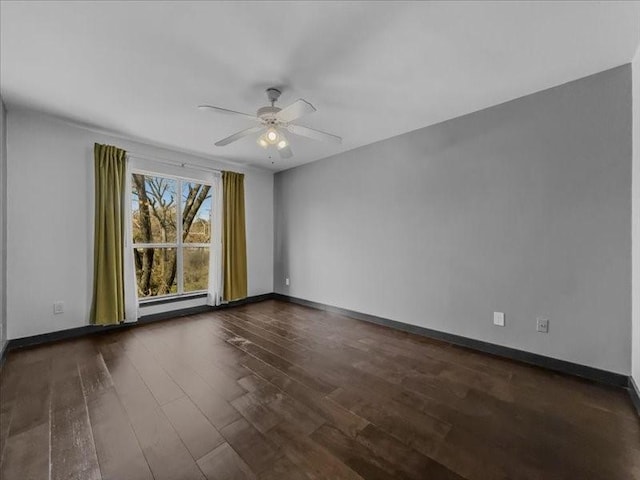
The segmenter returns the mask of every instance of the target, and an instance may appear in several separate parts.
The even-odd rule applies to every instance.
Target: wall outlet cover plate
[[[537,319],[536,331],[543,333],[548,333],[549,327],[549,321],[547,318],[539,317]]]
[[[56,314],[60,314],[64,313],[64,302],[62,301],[55,301],[53,307],[53,313]]]
[[[494,325],[504,327],[505,325],[505,314],[502,312],[494,312],[493,317],[493,321]]]

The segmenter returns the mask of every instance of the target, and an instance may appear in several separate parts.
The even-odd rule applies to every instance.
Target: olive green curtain
[[[247,296],[247,266],[245,220],[244,193],[244,174],[224,171],[222,175],[223,191],[222,246],[223,292],[223,300],[227,301],[238,300]]]
[[[116,324],[122,322],[125,316],[124,299],[123,255],[123,237],[124,215],[123,195],[125,186],[126,152],[114,146],[94,144],[95,180],[94,271],[93,296],[91,315],[91,323],[101,325]]]

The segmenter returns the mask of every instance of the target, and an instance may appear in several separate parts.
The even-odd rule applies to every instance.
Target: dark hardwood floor
[[[0,478],[4,480],[69,479],[264,479],[591,479],[640,479],[640,423],[626,392],[341,316],[277,301],[258,303],[10,353],[1,374]]]

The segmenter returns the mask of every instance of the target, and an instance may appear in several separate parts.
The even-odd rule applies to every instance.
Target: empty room
[[[379,480],[640,480],[640,1],[0,1],[0,480]]]

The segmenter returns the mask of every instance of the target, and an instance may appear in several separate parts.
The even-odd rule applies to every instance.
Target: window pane
[[[149,248],[147,249],[135,248],[134,253],[138,291],[139,298],[144,298],[177,293],[177,277],[176,248]]]
[[[137,174],[132,175],[132,207],[133,239],[134,243],[176,243],[177,210],[177,180],[160,177]]]
[[[201,290],[206,290],[208,287],[209,253],[209,247],[191,247],[184,248],[183,267],[184,292],[191,292]]]
[[[183,241],[186,243],[209,243],[211,238],[210,221],[212,204],[211,195],[211,186],[190,182],[184,181],[182,188],[183,228]]]

